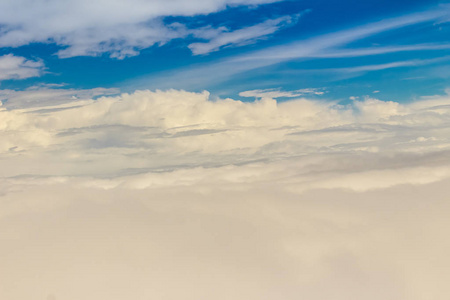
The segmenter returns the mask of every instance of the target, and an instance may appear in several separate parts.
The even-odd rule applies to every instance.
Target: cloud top
[[[449,98],[445,96],[428,99],[406,104],[369,98],[346,105],[303,98],[282,102],[266,97],[254,102],[242,102],[238,100],[226,99],[211,101],[208,93],[191,93],[183,91],[139,91],[114,97],[106,96],[93,100],[89,98],[93,95],[118,92],[106,90],[77,91],[61,89],[38,88],[23,92],[3,91],[4,101],[0,125],[3,137],[0,145],[1,153],[24,168],[29,171],[10,170],[17,175],[22,172],[32,175],[33,163],[50,158],[48,172],[59,176],[107,174],[126,174],[128,169],[139,168],[144,172],[163,169],[218,167],[231,164],[250,163],[255,160],[269,162],[280,159],[296,159],[300,156],[313,157],[322,155],[326,158],[341,155],[350,159],[355,155],[380,160],[380,165],[387,164],[386,168],[414,165],[414,157],[446,152],[448,147],[447,126],[449,118]],[[61,162],[72,166],[63,173],[54,162],[57,157]],[[383,162],[385,155],[398,157],[396,161],[389,159]],[[114,165],[109,163],[111,157],[116,157]],[[362,171],[373,172],[373,167]],[[93,169],[92,159],[98,165]],[[51,158],[46,156],[50,153],[55,153]],[[32,161],[24,160],[24,155]],[[358,171],[351,168],[347,172]]]

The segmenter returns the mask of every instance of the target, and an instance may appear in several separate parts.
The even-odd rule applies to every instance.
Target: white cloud
[[[189,47],[195,55],[204,54],[219,50],[224,47],[233,47],[251,44],[261,39],[265,39],[270,35],[277,31],[281,28],[296,22],[299,16],[294,17],[287,16],[274,19],[270,19],[256,25],[236,30],[231,32],[226,28],[222,27],[215,30],[208,30],[206,35],[209,40],[208,42],[191,43]],[[201,37],[205,33],[200,33],[199,37]]]
[[[284,299],[387,299],[406,300],[441,299],[450,293],[448,285],[450,262],[448,185],[450,181],[450,96],[433,96],[410,104],[369,98],[345,106],[303,98],[279,103],[269,98],[252,103],[228,99],[210,101],[208,93],[147,91],[89,99],[90,95],[118,92],[104,89],[81,91],[37,87],[24,92],[2,91],[5,103],[0,110],[0,242],[0,298],[15,300],[46,297],[53,294],[56,299],[126,299],[131,298],[273,300],[283,295]]]
[[[90,55],[95,56],[104,53],[109,53],[111,57],[123,58],[127,56],[137,55],[140,50],[156,44],[163,44],[175,38],[185,37],[189,33],[184,26],[170,25],[165,25],[162,19],[168,16],[192,16],[212,13],[225,9],[229,6],[242,5],[255,5],[274,2],[279,0],[176,0],[172,1],[156,0],[152,1],[136,0],[129,1],[121,0],[100,1],[76,0],[59,1],[55,0],[22,0],[18,1],[0,1],[0,47],[16,47],[35,42],[54,43],[67,47],[58,52],[59,57],[68,57],[84,55]]]
[[[37,61],[29,60],[23,57],[17,56],[10,54],[0,56],[0,80],[17,79],[24,79],[32,77],[38,77],[42,74],[44,67],[44,63],[41,61]]]

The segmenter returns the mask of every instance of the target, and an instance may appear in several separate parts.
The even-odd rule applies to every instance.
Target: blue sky
[[[90,89],[99,87],[118,88],[125,93],[140,89],[183,89],[196,92],[206,90],[219,97],[242,97],[243,92],[251,90],[266,91],[290,92],[294,95],[303,94],[294,91],[310,91],[307,96],[344,101],[352,97],[376,96],[384,100],[407,101],[429,95],[444,94],[449,85],[450,71],[450,30],[448,1],[352,1],[348,0],[296,1],[220,1],[194,2],[184,7],[153,8],[149,0],[149,7],[139,12],[139,2],[121,8],[120,1],[114,1],[97,11],[84,0],[70,13],[70,0],[66,8],[51,1],[36,8],[29,4],[29,12],[20,12],[21,18],[14,18],[14,5],[1,4],[3,13],[0,17],[0,55],[19,57],[40,64],[30,68],[36,72],[23,76],[17,75],[4,76],[0,82],[1,89],[23,90],[33,86],[62,85],[58,88]],[[359,30],[369,30],[360,35]]]

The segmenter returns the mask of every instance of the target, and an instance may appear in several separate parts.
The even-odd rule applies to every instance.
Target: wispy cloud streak
[[[295,24],[301,15],[295,16],[286,16],[274,19],[269,19],[261,23],[251,26],[232,31],[225,27],[214,30],[215,29],[206,29],[206,34],[202,32],[204,30],[193,30],[194,36],[198,36],[201,37],[206,35],[209,41],[193,43],[188,46],[195,55],[206,54],[217,51],[222,48],[235,47],[245,45],[252,44],[259,40],[268,38],[268,36],[285,27]]]
[[[186,70],[178,70],[175,74],[171,73],[167,76],[160,74],[153,82],[164,87],[164,82],[183,84],[186,86],[196,87],[200,81],[203,84],[213,84],[230,78],[234,75],[256,69],[265,67],[296,59],[307,59],[313,57],[318,54],[326,53],[332,49],[366,38],[385,32],[421,23],[437,21],[449,15],[450,11],[442,9],[433,9],[428,11],[415,13],[410,14],[363,25],[355,28],[343,30],[322,35],[301,41],[297,41],[286,45],[271,47],[266,49],[232,57],[222,61],[202,66],[192,67]],[[396,47],[376,50],[364,51],[368,54],[372,55],[376,53],[399,51],[428,50],[447,49],[448,45],[414,45],[407,47]],[[361,52],[354,54],[361,55]],[[148,84],[147,80],[144,84]]]
[[[394,46],[378,47],[355,49],[333,49],[311,54],[309,57],[314,58],[340,58],[353,57],[368,56],[401,52],[425,51],[429,51],[450,50],[450,44],[419,44],[417,45],[404,45]]]

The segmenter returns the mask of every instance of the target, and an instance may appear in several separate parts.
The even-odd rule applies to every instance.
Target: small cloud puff
[[[0,56],[0,81],[4,80],[15,79],[24,79],[32,77],[38,77],[42,75],[45,66],[43,62],[39,60],[37,61],[27,59],[23,57],[12,55],[14,54],[8,54],[6,55]]]

